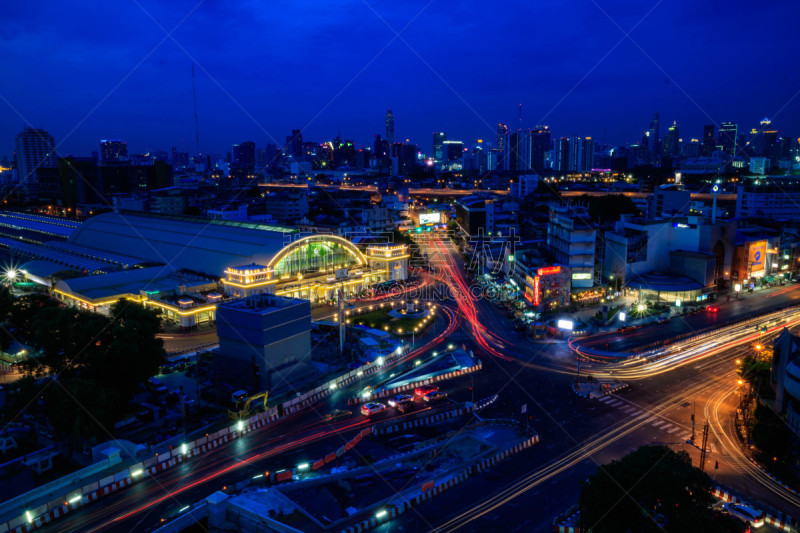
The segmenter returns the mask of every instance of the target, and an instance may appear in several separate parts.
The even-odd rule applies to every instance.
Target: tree
[[[41,357],[30,361],[31,365],[44,365],[52,373],[60,374],[65,372],[71,373],[86,365],[90,361],[97,358],[102,349],[101,338],[106,335],[111,321],[104,315],[72,308],[43,308],[35,315],[30,325],[32,345],[42,353]]]
[[[16,336],[20,339],[26,341],[32,338],[31,331],[31,324],[38,312],[46,308],[57,308],[59,304],[46,295],[40,294],[32,294],[18,298],[13,302],[10,317],[10,322]]]
[[[52,383],[45,392],[48,420],[57,434],[67,438],[71,452],[73,445],[83,439],[91,440],[95,439],[104,440],[111,438],[115,420],[121,415],[123,405],[119,394],[113,384],[106,385],[90,379],[70,378],[59,379],[57,383]]]
[[[743,360],[741,368],[739,370],[739,375],[749,382],[752,387],[757,393],[759,397],[769,399],[774,398],[774,391],[770,385],[771,367],[771,359],[764,357],[755,357],[751,355],[747,355]]]
[[[784,421],[771,409],[760,403],[755,407],[754,422],[751,432],[753,443],[758,450],[756,457],[767,466],[769,470],[785,480],[796,475],[793,468],[794,460],[792,456],[794,437]]]
[[[156,373],[158,369],[167,360],[163,340],[157,336],[161,329],[160,312],[146,308],[138,303],[126,300],[120,300],[111,307],[111,319],[107,334],[101,336],[99,340],[103,349],[90,353],[89,364],[89,375],[100,382],[114,383],[118,391],[125,397],[133,394],[140,383]]]
[[[579,202],[586,204],[588,207],[589,216],[594,220],[600,223],[612,222],[618,220],[622,214],[636,214],[640,212],[630,197],[620,194],[613,195],[598,196],[582,195]]]
[[[665,531],[703,531],[707,533],[744,531],[744,524],[722,519],[710,509],[713,499],[711,494],[712,482],[708,475],[693,467],[689,455],[684,451],[676,452],[665,446],[643,446],[621,459],[599,467],[596,473],[583,486],[580,497],[581,513],[581,525],[584,531],[590,530],[594,533],[617,533],[621,532],[642,533]]]

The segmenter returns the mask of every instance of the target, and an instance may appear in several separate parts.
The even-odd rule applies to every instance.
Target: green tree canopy
[[[685,451],[676,452],[665,446],[643,446],[621,459],[599,467],[597,471],[582,488],[580,500],[581,510],[581,525],[584,531],[590,530],[594,533],[632,533],[702,531],[707,533],[744,531],[743,523],[719,517],[710,509],[713,499],[710,493],[712,482],[708,475],[693,467],[689,456]]]

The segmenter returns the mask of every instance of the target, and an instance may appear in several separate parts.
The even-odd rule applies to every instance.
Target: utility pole
[[[344,306],[344,297],[343,290],[339,287],[337,296],[338,312],[339,338],[339,354],[342,359],[344,358],[345,329],[345,322],[346,320]]]
[[[692,427],[691,442],[694,443],[695,441],[695,418],[696,406],[694,400],[693,402],[693,412],[691,416]]]
[[[706,422],[703,429],[702,442],[699,470],[704,471],[704,465],[707,453],[706,450],[708,437],[709,425],[707,421]]]

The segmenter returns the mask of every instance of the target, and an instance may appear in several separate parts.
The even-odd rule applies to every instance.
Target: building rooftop
[[[250,264],[230,267],[229,266],[228,270],[244,273],[248,271],[263,271],[269,268],[266,266],[255,263]]]
[[[290,307],[298,305],[309,304],[307,300],[278,296],[270,294],[257,294],[242,298],[233,300],[219,304],[219,309],[227,308],[241,310],[247,310],[256,313],[261,313],[272,312],[278,309]]]
[[[88,220],[70,236],[69,243],[120,254],[127,254],[155,262],[170,264],[175,270],[188,269],[205,272],[220,277],[226,268],[249,264],[267,264],[288,242],[288,236],[298,230],[252,222],[244,222],[136,212],[122,211],[118,213],[104,213]]]

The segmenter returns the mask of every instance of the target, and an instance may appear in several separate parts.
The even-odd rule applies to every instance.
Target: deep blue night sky
[[[383,117],[388,105],[395,111],[396,139],[410,138],[429,153],[432,131],[441,129],[457,140],[492,139],[497,121],[516,127],[518,104],[523,103],[523,126],[548,123],[555,135],[589,135],[613,143],[638,142],[654,111],[661,111],[662,132],[677,119],[684,139],[701,136],[702,124],[732,120],[749,129],[767,115],[782,134],[800,135],[800,70],[796,66],[800,2],[790,0],[755,3],[737,1],[543,0],[512,2],[444,1],[218,1],[122,0],[110,1],[33,1],[4,3],[0,34],[3,74],[0,83],[0,155],[12,155],[15,134],[27,123],[50,130],[63,154],[89,155],[101,138],[124,138],[132,153],[177,145],[194,152],[194,126],[190,75],[192,62],[196,65],[201,151],[226,152],[232,143],[249,140],[282,144],[292,128],[302,128],[306,140],[323,141],[338,134],[364,145],[384,130]],[[179,24],[171,39],[164,34]],[[398,39],[389,26],[398,31],[407,26]]]

